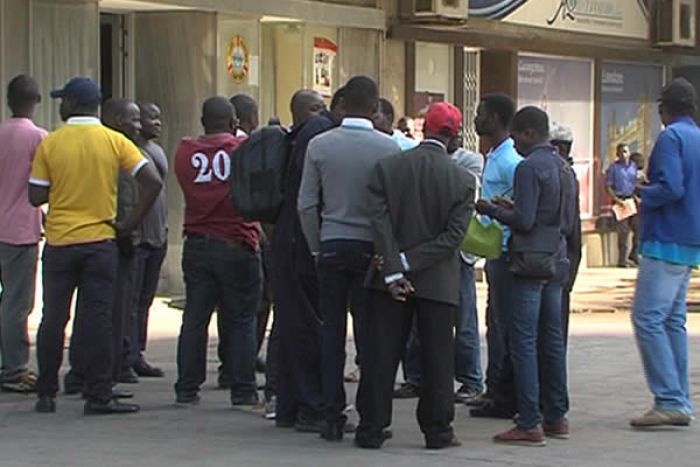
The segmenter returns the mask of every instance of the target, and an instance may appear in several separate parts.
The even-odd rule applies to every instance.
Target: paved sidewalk
[[[202,404],[185,410],[174,406],[175,351],[181,313],[159,302],[152,312],[152,340],[148,350],[149,359],[166,370],[166,379],[146,380],[128,388],[136,391],[143,412],[132,416],[83,417],[81,400],[74,396],[59,396],[57,415],[42,415],[31,412],[35,397],[0,393],[0,467],[57,466],[109,467],[114,466],[300,466],[490,466],[696,466],[700,457],[697,426],[648,432],[632,431],[627,424],[628,418],[639,414],[652,403],[645,386],[627,312],[607,313],[578,313],[573,316],[569,358],[572,411],[572,439],[567,441],[550,440],[545,448],[504,447],[491,443],[490,436],[510,426],[506,421],[470,419],[466,407],[457,406],[456,433],[464,444],[461,448],[438,452],[428,452],[422,448],[422,438],[414,420],[415,400],[395,402],[393,431],[395,435],[380,452],[355,449],[348,438],[342,443],[328,443],[315,436],[275,428],[272,423],[263,419],[261,411],[237,411],[229,408],[227,392],[214,389],[216,363],[215,338],[211,338],[209,376],[202,393]],[[588,270],[581,279],[575,302],[583,308],[605,310],[606,304],[623,302],[616,284],[627,287],[634,271]],[[690,315],[691,364],[694,395],[700,391],[700,370],[696,363],[700,355],[700,315]],[[483,287],[480,287],[481,306],[483,313]],[[39,317],[37,312],[31,319],[34,326]],[[353,395],[357,385],[347,385]]]

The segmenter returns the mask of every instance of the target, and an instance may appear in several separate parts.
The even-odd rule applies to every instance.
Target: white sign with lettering
[[[523,3],[502,20],[508,22],[540,27],[578,32],[609,35],[645,39],[649,38],[649,19],[643,3],[636,0],[528,0]]]

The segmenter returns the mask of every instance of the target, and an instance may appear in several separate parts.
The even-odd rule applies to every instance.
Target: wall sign
[[[331,97],[333,93],[333,86],[334,64],[338,49],[336,44],[332,41],[326,38],[320,37],[314,37],[314,44],[313,81],[313,89],[325,97]]]
[[[498,19],[508,22],[552,29],[646,39],[649,37],[649,9],[651,0],[470,0],[469,12],[470,16]]]
[[[230,41],[227,52],[227,71],[234,83],[239,84],[243,82],[249,74],[250,70],[250,56],[248,47],[242,36],[236,35]]]

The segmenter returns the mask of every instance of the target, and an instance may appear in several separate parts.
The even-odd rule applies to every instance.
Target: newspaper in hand
[[[622,200],[622,203],[615,203],[612,208],[614,214],[617,221],[622,221],[633,216],[637,214],[637,208],[635,200],[632,198]]]

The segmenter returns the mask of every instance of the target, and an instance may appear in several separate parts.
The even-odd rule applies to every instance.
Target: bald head
[[[204,128],[206,134],[227,133],[231,133],[235,130],[236,122],[236,113],[232,104],[225,97],[216,96],[207,99],[204,103],[202,109],[202,115],[201,122]]]
[[[102,107],[102,123],[109,128],[122,133],[132,140],[136,139],[141,129],[141,122],[139,106],[131,100],[120,98],[112,98],[105,102]]]
[[[324,103],[322,98],[318,92],[311,90],[300,90],[295,93],[291,102],[291,110],[293,118],[293,123],[294,127],[302,125],[308,120],[314,116],[318,115],[324,110]]]

